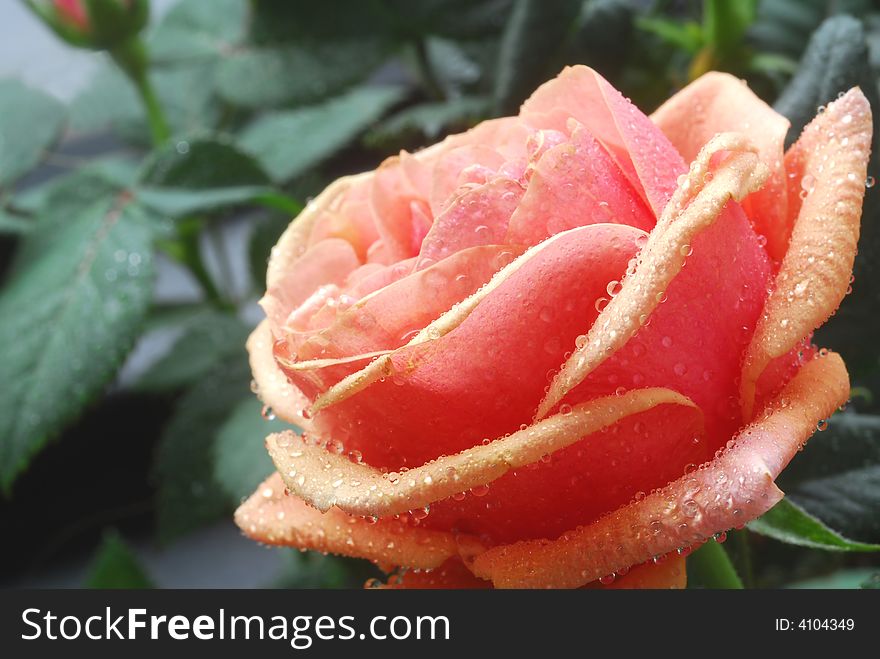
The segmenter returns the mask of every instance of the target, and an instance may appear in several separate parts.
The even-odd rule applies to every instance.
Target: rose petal
[[[298,360],[310,362],[319,359],[339,360],[358,355],[362,356],[398,348],[420,330],[457,303],[471,295],[492,278],[502,254],[506,259],[521,252],[520,248],[501,245],[490,245],[464,249],[428,268],[401,278],[366,296],[337,316],[334,323],[295,348]],[[352,371],[331,370],[317,374],[305,374],[300,371],[316,365],[298,366],[288,373],[293,383],[315,396]]]
[[[419,170],[428,168],[410,154],[401,151],[401,154],[387,159],[376,169],[372,181],[371,205],[375,224],[388,258],[393,262],[410,258],[418,253],[421,241],[430,226],[432,216],[428,202],[429,190],[422,190],[417,187],[427,185]],[[419,171],[417,175],[408,170]]]
[[[534,245],[557,232],[593,223],[607,222],[626,224],[650,231],[656,219],[605,151],[583,126],[578,124],[572,132],[570,141],[548,149],[537,163],[531,175],[525,195],[510,220],[507,243]]]
[[[492,587],[491,582],[475,577],[459,559],[450,559],[436,569],[423,571],[406,570],[403,574],[390,577],[387,584],[382,584],[377,588],[388,589],[487,589]]]
[[[438,160],[434,166],[430,200],[433,213],[435,217],[439,217],[458,188],[460,175],[465,168],[472,166],[479,166],[497,172],[505,162],[504,157],[495,149],[491,146],[486,144],[471,144],[452,149],[444,153]]]
[[[592,524],[569,531],[556,540],[534,540],[494,548],[476,557],[472,570],[477,576],[492,580],[497,587],[577,587],[596,579],[657,556],[704,541],[715,533],[740,525],[764,513],[783,497],[773,481],[814,431],[819,420],[826,418],[849,397],[849,384],[845,366],[838,355],[830,353],[806,364],[784,389],[762,418],[741,431],[729,448],[702,468],[637,501],[615,511]]]
[[[765,185],[745,198],[742,203],[747,216],[754,222],[757,231],[767,238],[766,248],[770,256],[778,261],[785,253],[791,230],[787,212],[786,172],[783,164],[784,142],[791,123],[754,94],[744,82],[727,73],[709,72],[687,86],[664,103],[650,117],[669,139],[686,161],[691,162],[707,142],[717,133],[734,131],[746,134],[757,147],[759,156],[770,173]]]
[[[290,267],[286,274],[270,287],[260,302],[275,331],[281,333],[289,315],[323,285],[332,284],[341,285],[350,273],[360,266],[360,262],[354,249],[348,241],[337,238],[331,238],[320,242],[309,248]]]
[[[623,395],[598,398],[512,434],[408,470],[405,474],[388,474],[366,464],[355,463],[343,456],[306,441],[289,431],[270,435],[266,443],[268,451],[288,488],[313,506],[323,511],[335,506],[348,513],[358,515],[389,516],[428,506],[436,501],[492,482],[511,470],[531,464],[629,416],[666,404],[696,407],[687,398],[667,389],[637,389]]]
[[[620,225],[601,224],[583,227],[560,233],[531,248],[496,273],[486,285],[428,325],[396,353],[376,360],[363,369],[344,378],[315,399],[311,409],[313,415],[329,406],[338,404],[364,390],[392,372],[394,354],[400,354],[402,360],[409,359],[416,347],[441,338],[457,328],[486,300],[509,280],[515,277],[517,272],[531,263],[529,270],[543,269],[537,280],[529,282],[528,287],[533,288],[539,280],[545,289],[544,300],[524,314],[505,308],[502,315],[491,321],[502,334],[504,322],[519,322],[534,335],[522,340],[547,342],[546,332],[537,330],[541,324],[526,324],[541,308],[546,309],[545,315],[556,313],[552,305],[559,301],[559,308],[566,308],[568,299],[573,310],[575,299],[587,307],[587,314],[595,315],[593,303],[612,277],[619,276],[620,258],[633,254],[638,230]],[[550,351],[543,351],[542,362],[551,356],[557,364],[558,355],[569,342],[561,343],[549,345]],[[536,381],[532,376],[521,390],[519,396],[534,387]],[[543,279],[554,276],[553,291]],[[522,306],[523,294],[518,293],[518,307]],[[591,292],[585,296],[584,288]],[[521,374],[516,380],[524,380]],[[447,373],[442,379],[449,380]]]
[[[306,251],[311,231],[324,212],[336,212],[345,203],[347,198],[351,195],[357,198],[361,189],[370,187],[374,172],[369,172],[360,175],[343,177],[331,184],[314,199],[305,208],[288,226],[272,250],[267,266],[267,288],[272,288],[281,284],[286,278],[290,270]]]
[[[619,576],[611,583],[603,587],[607,589],[685,589],[687,584],[686,562],[684,556],[670,556],[659,562],[649,561],[631,568],[625,575]]]
[[[554,379],[547,394],[538,407],[537,418],[545,417],[568,393],[610,356],[623,347],[659,304],[669,285],[681,269],[688,249],[697,235],[715,222],[730,199],[739,200],[760,186],[767,174],[749,144],[740,135],[728,133],[716,136],[704,147],[687,176],[682,182],[646,243],[633,274],[624,278],[620,292],[613,297],[588,332],[586,342],[574,352]],[[713,156],[722,152],[731,152],[726,160],[720,164],[708,180],[705,176]]]
[[[452,534],[412,527],[393,519],[375,522],[347,515],[336,508],[322,514],[295,497],[284,494],[285,485],[277,473],[269,477],[235,512],[235,522],[249,538],[271,545],[289,546],[367,559],[378,563],[424,569],[436,568],[449,559],[460,555],[459,542]]]
[[[566,67],[555,79],[540,86],[523,105],[520,116],[525,120],[541,128],[551,128],[567,132],[567,120],[572,117],[585,126],[608,152],[636,190],[644,193],[644,198],[656,216],[660,215],[675,188],[677,176],[685,171],[685,164],[676,150],[657,127],[640,111],[594,70],[584,66]]]
[[[838,100],[828,105],[827,109],[809,124],[786,158],[787,165],[795,162],[804,175],[801,183],[809,193],[804,200],[793,231],[790,244],[746,354],[741,383],[741,401],[744,418],[750,418],[753,408],[756,382],[770,361],[786,354],[808,334],[825,322],[841,303],[849,285],[859,236],[861,212],[872,133],[872,120],[869,102],[857,87]]]
[[[307,430],[311,427],[311,422],[303,416],[302,412],[307,408],[309,401],[301,391],[290,383],[287,377],[279,368],[273,356],[273,345],[275,341],[272,335],[271,328],[268,320],[263,320],[254,330],[248,339],[246,346],[249,354],[250,365],[258,396],[263,403],[269,406],[278,417]]]
[[[523,194],[524,190],[518,182],[505,178],[497,178],[485,184],[464,192],[452,200],[434,222],[422,243],[416,269],[421,270],[461,250],[481,245],[498,245],[504,243],[509,221]]]

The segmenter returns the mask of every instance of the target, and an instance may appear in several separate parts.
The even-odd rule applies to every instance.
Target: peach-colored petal
[[[267,544],[289,546],[362,558],[383,564],[425,569],[436,568],[449,559],[460,555],[463,543],[471,541],[466,538],[456,538],[450,533],[423,529],[392,519],[375,522],[348,515],[337,509],[322,513],[310,507],[299,498],[285,494],[285,486],[277,472],[263,482],[235,513],[236,524],[248,537]]]
[[[862,203],[872,135],[871,107],[861,91],[855,87],[839,100],[829,104],[826,111],[811,122],[788,154],[787,161],[796,160],[804,174],[801,184],[807,192],[791,237],[791,242],[746,354],[741,382],[741,403],[745,419],[750,419],[754,404],[755,384],[763,371],[772,360],[786,354],[806,336],[827,320],[840,304],[849,286],[859,235]]]
[[[818,421],[828,417],[849,397],[849,383],[845,366],[838,355],[830,353],[805,364],[760,419],[743,429],[728,447],[706,465],[640,500],[623,507],[589,525],[571,531],[554,540],[531,540],[494,548],[476,557],[473,567],[475,575],[492,580],[497,587],[576,587],[657,556],[704,541],[715,533],[740,525],[764,513],[783,497],[773,481],[814,431]]]
[[[756,145],[760,157],[770,174],[765,185],[745,198],[742,203],[749,218],[754,222],[756,231],[767,238],[766,248],[770,256],[778,261],[785,253],[791,231],[787,211],[786,173],[783,162],[784,140],[791,123],[754,94],[744,82],[727,73],[709,72],[687,86],[668,100],[650,116],[651,120],[662,130],[686,161],[690,162],[697,156],[701,148],[715,135],[722,132],[742,132]]]
[[[455,148],[443,154],[434,166],[430,202],[434,216],[438,217],[452,197],[459,185],[460,176],[466,168],[475,166],[497,172],[505,162],[504,157],[495,149],[491,146],[486,144],[470,144]]]
[[[606,152],[582,125],[576,124],[569,141],[549,148],[535,165],[522,201],[510,219],[507,242],[532,245],[558,232],[587,224],[604,222],[626,224],[648,231],[654,226],[655,218]]]
[[[588,332],[586,342],[575,350],[554,379],[547,394],[538,407],[537,418],[545,417],[567,394],[610,356],[623,347],[660,303],[667,288],[681,269],[695,237],[717,220],[727,202],[732,199],[737,201],[761,186],[767,174],[747,140],[738,134],[726,133],[714,137],[701,151],[649,237],[633,273],[623,278],[621,289],[609,302]],[[727,158],[707,177],[713,157],[722,152],[729,152]]]
[[[660,215],[676,185],[676,177],[685,171],[685,164],[676,150],[654,124],[595,71],[584,65],[565,68],[557,77],[538,88],[522,106],[520,117],[539,127],[567,131],[568,118],[573,118],[585,126],[609,153],[636,190],[640,191],[656,216]]]
[[[409,169],[428,169],[410,154],[401,151],[401,154],[387,159],[376,169],[372,180],[371,201],[374,222],[388,256],[394,262],[409,258],[418,253],[422,239],[430,227],[432,216],[428,200],[428,192],[424,192],[417,187],[425,184],[421,175],[414,175]]]
[[[609,225],[591,225],[559,233],[534,246],[499,270],[486,285],[426,326],[404,346],[390,355],[377,359],[364,368],[345,377],[316,398],[310,410],[313,416],[320,411],[341,402],[362,391],[380,379],[390,374],[393,367],[393,356],[409,348],[435,340],[447,334],[463,323],[479,304],[521,268],[544,251],[564,241],[575,233],[608,226]],[[509,251],[511,258],[515,252]]]
[[[400,574],[391,575],[386,584],[374,586],[383,589],[487,589],[492,587],[491,582],[475,577],[459,559],[450,559],[436,569],[415,571],[407,570]]]
[[[404,344],[427,325],[457,303],[471,295],[492,278],[502,257],[506,259],[521,252],[522,248],[499,245],[489,245],[462,249],[430,267],[392,281],[387,276],[388,283],[360,300],[336,316],[332,323],[300,344],[289,347],[299,361],[283,366],[294,383],[310,396],[325,391],[330,385],[339,381],[348,372],[335,370],[307,375],[301,371],[338,365],[369,356],[378,357]]]
[[[422,270],[466,248],[482,245],[498,245],[504,243],[509,221],[524,192],[522,186],[516,181],[506,178],[498,177],[485,184],[465,191],[450,201],[434,222],[422,243],[416,270]]]
[[[277,282],[268,288],[260,303],[273,326],[273,330],[280,334],[290,314],[323,285],[333,284],[338,285],[342,284],[350,273],[360,266],[360,262],[354,249],[348,241],[338,238],[329,238],[318,243],[307,249],[303,254]]]
[[[307,430],[311,427],[311,422],[303,416],[302,411],[307,408],[309,401],[300,390],[289,382],[286,376],[279,368],[273,356],[273,349],[274,340],[268,320],[263,320],[254,330],[248,339],[246,346],[249,354],[250,365],[258,396],[263,403],[271,408],[278,417]]]
[[[631,568],[625,575],[616,577],[614,581],[604,587],[608,589],[684,589],[687,584],[686,559],[682,556],[675,555],[666,557],[659,562],[649,561]]]
[[[266,440],[267,449],[288,488],[322,512],[335,506],[348,513],[366,516],[389,516],[428,506],[436,501],[492,482],[511,470],[534,463],[625,417],[667,404],[695,407],[689,399],[671,390],[656,388],[629,391],[620,396],[608,396],[585,403],[512,434],[408,470],[405,474],[384,473],[366,464],[355,463],[345,457],[302,439],[290,431],[270,435]]]
[[[325,211],[336,211],[345,203],[348,195],[361,188],[371,184],[375,172],[368,172],[359,175],[343,177],[338,179],[307,204],[306,208],[290,223],[271,252],[267,269],[267,288],[271,288],[280,284],[286,277],[288,272],[306,251],[311,233],[316,223]]]

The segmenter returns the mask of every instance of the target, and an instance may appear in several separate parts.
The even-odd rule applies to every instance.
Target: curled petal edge
[[[867,99],[857,87],[832,103],[807,126],[799,139],[785,156],[788,169],[803,171],[801,185],[807,193],[797,218],[788,248],[745,355],[740,387],[740,400],[744,419],[749,420],[753,413],[756,385],[760,376],[773,359],[783,356],[830,317],[846,295],[856,253],[872,133],[871,111]]]
[[[249,361],[258,397],[266,405],[280,418],[307,430],[311,429],[311,422],[301,412],[308,407],[309,400],[298,388],[291,384],[276,362],[273,353],[274,338],[271,331],[270,321],[262,320],[248,338],[246,345],[249,356]]]
[[[490,549],[476,557],[472,569],[477,577],[492,580],[496,587],[538,587],[575,588],[630,566],[704,541],[715,533],[739,526],[767,511],[784,496],[773,481],[815,430],[817,422],[828,417],[849,397],[848,374],[841,358],[833,352],[805,364],[758,420],[745,427],[715,459],[639,501],[635,501],[586,526],[575,529],[554,540],[530,540]]]
[[[665,388],[646,388],[594,399],[488,444],[475,446],[453,455],[443,457],[400,474],[384,473],[366,464],[352,462],[346,457],[304,440],[291,431],[270,435],[266,441],[267,449],[284,482],[290,490],[316,508],[324,512],[334,507],[354,515],[382,517],[399,514],[427,506],[434,502],[494,481],[509,471],[535,462],[631,415],[646,411],[664,403],[690,407],[699,415],[700,409],[686,396]]]
[[[395,519],[381,520],[374,523],[366,519],[351,516],[336,508],[323,513],[313,508],[297,497],[285,494],[285,485],[277,472],[263,482],[235,513],[236,524],[251,539],[271,545],[289,546],[367,559],[385,566],[403,566],[421,569],[434,569],[453,557],[470,561],[483,547],[472,537],[414,527]]]
[[[739,201],[760,188],[770,173],[760,161],[755,148],[743,135],[736,133],[720,133],[705,145],[674,193],[638,258],[636,267],[623,278],[621,291],[607,304],[587,334],[587,340],[582,347],[576,348],[552,381],[549,390],[538,407],[536,418],[543,418],[575,387],[603,362],[626,344],[658,305],[669,285],[684,265],[684,249],[692,243],[696,235],[713,224],[729,200]],[[714,156],[728,152],[724,161],[715,168],[709,168]]]

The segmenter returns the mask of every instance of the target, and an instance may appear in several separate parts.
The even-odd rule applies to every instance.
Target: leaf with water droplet
[[[4,384],[0,392],[0,484],[8,492],[15,477],[47,440],[69,421],[109,382],[139,333],[152,293],[151,242],[156,222],[140,207],[119,198],[100,200],[60,224],[39,222],[25,242],[25,252],[32,253],[26,243],[37,240],[39,258],[21,262],[0,298],[0,379]],[[121,252],[139,255],[136,265],[127,259],[121,264],[115,256]]]

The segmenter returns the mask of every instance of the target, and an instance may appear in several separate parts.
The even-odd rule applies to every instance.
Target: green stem
[[[723,546],[715,541],[709,540],[688,558],[688,569],[704,587],[714,589],[743,589],[743,584]]]
[[[110,52],[116,63],[132,82],[145,108],[154,146],[160,145],[170,137],[170,129],[163,110],[148,75],[148,58],[146,48],[139,38],[135,37]]]
[[[223,311],[234,309],[234,305],[222,295],[216,286],[202,259],[199,246],[199,236],[203,223],[199,218],[187,218],[179,221],[177,225],[177,239],[169,241],[160,241],[159,246],[169,257],[186,266],[202,290],[207,301],[216,308]]]

